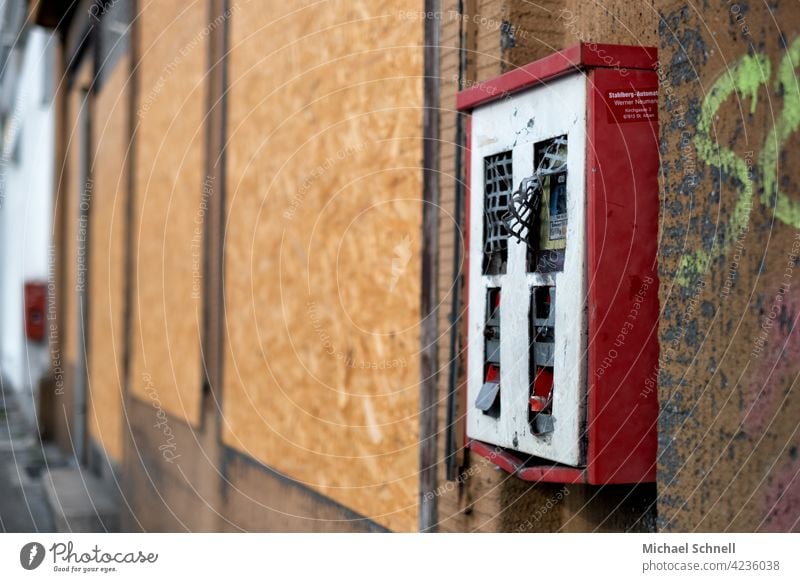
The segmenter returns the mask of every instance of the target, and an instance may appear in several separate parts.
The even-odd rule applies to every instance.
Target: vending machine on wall
[[[652,387],[658,364],[658,290],[656,256],[658,229],[658,84],[655,48],[580,44],[459,93],[458,108],[468,113],[467,308],[467,446],[520,478],[533,481],[604,483],[635,483],[655,480],[657,395]]]

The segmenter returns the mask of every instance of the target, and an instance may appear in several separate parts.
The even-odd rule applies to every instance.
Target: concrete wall
[[[800,99],[794,70],[800,56],[800,10],[794,2],[731,2],[715,0],[698,13],[681,2],[659,2],[660,24],[662,171],[662,218],[660,258],[662,318],[659,393],[661,403],[658,518],[660,530],[797,531],[800,508],[800,482],[797,478],[800,405],[796,396],[800,339],[796,327],[800,303],[800,201],[797,197],[798,140],[795,134],[800,118]]]

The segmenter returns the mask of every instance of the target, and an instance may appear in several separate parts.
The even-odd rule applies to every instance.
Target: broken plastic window
[[[527,247],[527,271],[550,272],[563,270],[564,251],[566,246],[567,214],[567,137],[564,135],[534,144],[534,171],[532,175],[522,180],[518,188],[512,195],[508,211],[503,218],[508,233]]]

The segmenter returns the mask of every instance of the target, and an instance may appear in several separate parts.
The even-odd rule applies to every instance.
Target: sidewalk
[[[54,528],[53,519],[46,500],[43,478],[48,465],[64,463],[51,445],[42,446],[33,427],[21,408],[18,395],[11,390],[3,390],[0,384],[0,532],[52,532]]]

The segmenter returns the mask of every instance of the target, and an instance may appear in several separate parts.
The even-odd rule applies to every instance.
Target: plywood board
[[[204,81],[210,25],[207,21],[207,2],[195,0],[190,2],[150,2],[138,17],[138,65],[139,81],[137,99],[138,128],[135,149],[134,267],[136,281],[133,296],[131,393],[156,405],[172,415],[198,424],[202,390],[200,349],[202,252],[204,164]]]
[[[126,219],[128,192],[127,164],[129,151],[128,128],[130,60],[125,56],[116,65],[113,72],[96,96],[92,124],[94,155],[92,161],[94,186],[90,217],[91,230],[89,300],[90,306],[88,344],[88,376],[89,398],[88,423],[89,433],[115,461],[122,462],[122,421],[124,284]]]
[[[422,27],[420,19],[404,15],[421,7],[410,1],[386,5],[364,1],[333,1],[300,8],[294,3],[277,2],[232,4],[228,135],[227,220],[225,242],[225,332],[228,340],[225,367],[223,436],[226,443],[393,530],[417,529],[419,406],[419,346],[421,214]]]

